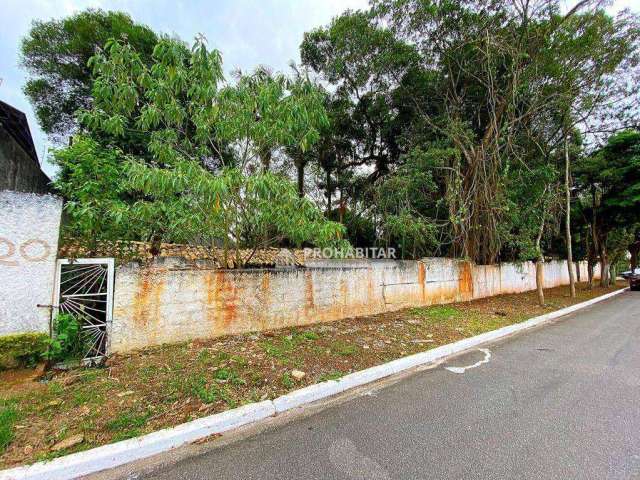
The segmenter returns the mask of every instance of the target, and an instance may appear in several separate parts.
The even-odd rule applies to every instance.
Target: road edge
[[[142,436],[72,454],[52,460],[0,471],[0,480],[67,480],[94,473],[153,456],[216,434],[227,432],[246,425],[256,423],[275,415],[316,402],[357,387],[421,366],[429,364],[478,346],[522,332],[590,306],[625,292],[629,288],[624,288],[550,313],[423,352],[398,359],[344,376],[337,380],[331,380],[305,387],[274,399],[246,405]]]

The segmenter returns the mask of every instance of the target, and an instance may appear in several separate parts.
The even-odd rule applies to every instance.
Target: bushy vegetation
[[[53,336],[47,340],[48,347],[43,356],[50,361],[55,361],[78,360],[86,353],[88,340],[82,329],[80,321],[74,316],[70,314],[63,313],[56,316],[53,325]]]
[[[0,370],[12,368],[27,367],[35,365],[42,357],[45,353],[47,348],[48,335],[41,333],[27,333],[23,334],[19,334],[0,336]]]

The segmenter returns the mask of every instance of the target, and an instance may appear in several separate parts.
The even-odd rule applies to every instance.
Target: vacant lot
[[[366,317],[355,318],[311,326],[161,346],[110,359],[104,368],[79,369],[37,378],[36,372],[0,372],[0,468],[46,459],[132,437],[245,404],[275,397],[310,384],[340,377],[345,374],[511,324],[603,294],[616,288],[588,290],[580,284],[577,299],[570,300],[567,287],[546,290],[547,307],[537,306],[535,292],[501,296],[469,302],[412,309]]]

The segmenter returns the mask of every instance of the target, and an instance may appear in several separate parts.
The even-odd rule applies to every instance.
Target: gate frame
[[[110,332],[113,316],[113,300],[115,269],[115,258],[88,258],[66,259],[58,259],[56,262],[56,268],[54,284],[54,294],[51,318],[49,324],[50,336],[53,336],[53,319],[59,313],[60,299],[60,288],[62,265],[88,264],[98,264],[107,266],[107,278],[106,311],[105,320],[107,337],[105,347],[105,353],[104,357],[108,356],[110,352],[110,345],[111,337]],[[90,357],[83,360],[83,362],[90,362],[100,357]]]

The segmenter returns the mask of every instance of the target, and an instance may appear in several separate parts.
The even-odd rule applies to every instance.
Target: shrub
[[[27,333],[4,336],[0,336],[0,370],[12,368],[19,368],[32,366],[39,361],[46,351],[48,343],[48,336],[43,333],[37,333]]]
[[[85,352],[87,340],[82,331],[80,322],[71,314],[66,313],[57,315],[54,321],[54,334],[52,338],[48,340],[48,348],[45,354],[46,358],[52,361],[62,361],[80,358]]]

